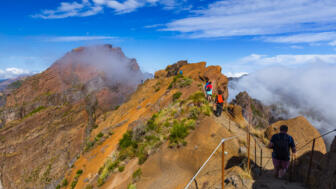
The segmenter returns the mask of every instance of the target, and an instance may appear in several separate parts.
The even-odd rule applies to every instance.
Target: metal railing
[[[224,174],[225,168],[224,170],[225,154],[225,141],[227,141],[235,138],[238,136],[232,136],[234,137],[224,138],[223,138],[211,154],[208,158],[203,164],[194,176],[188,183],[185,187],[184,189],[188,189],[192,183],[201,171],[213,156],[217,151],[220,147],[221,145],[222,147],[222,188],[224,188]],[[197,182],[195,182],[196,186],[197,189]]]
[[[238,137],[238,135],[233,137],[227,138],[223,138],[221,141],[214,150],[209,157],[203,164],[194,176],[188,183],[184,189],[188,189],[194,180],[196,187],[196,189],[198,189],[198,185],[196,179],[196,178],[208,162],[212,157],[218,150],[221,145],[222,147],[222,179],[221,177],[222,183],[222,189],[224,189],[224,179],[225,181],[224,175],[225,171],[224,167],[225,153],[224,155],[225,145],[224,146],[226,140],[227,141]],[[257,146],[258,144],[260,151],[259,164],[259,175],[263,175],[262,174],[263,169],[266,169],[266,167],[273,157],[269,156],[263,156],[263,148],[257,141],[256,136],[252,135],[254,139],[255,144],[254,145],[254,155],[255,165],[257,165]],[[308,182],[310,176],[315,146],[316,140],[330,134],[334,132],[336,132],[336,128],[310,140],[299,148],[297,148],[296,152],[300,151],[309,144],[312,143],[312,149],[310,158],[308,171],[307,173],[306,182]],[[248,158],[247,166],[248,170],[251,170],[250,160],[251,152],[250,154],[251,140],[251,134],[250,130],[251,124],[251,116],[249,116],[248,121],[248,125],[246,133],[247,139],[247,160]],[[289,181],[292,181],[295,157],[292,153],[290,164]],[[229,127],[228,127],[222,124],[223,126],[231,131],[231,122],[229,118]],[[263,159],[268,159],[268,160],[263,168]]]

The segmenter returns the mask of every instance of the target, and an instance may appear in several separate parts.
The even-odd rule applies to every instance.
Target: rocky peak
[[[240,93],[231,101],[231,105],[232,104],[238,105],[242,107],[242,113],[244,117],[247,121],[251,121],[252,125],[258,128],[266,128],[271,124],[283,119],[283,118],[279,117],[279,112],[283,111],[285,111],[275,105],[267,106],[265,105],[260,101],[249,96],[249,94],[245,91]]]
[[[61,178],[77,157],[81,152],[96,125],[97,117],[128,100],[129,96],[134,92],[144,76],[135,59],[130,59],[126,57],[120,48],[115,48],[110,45],[102,45],[90,47],[81,47],[74,49],[58,60],[53,65],[43,72],[29,77],[22,82],[19,87],[9,93],[6,97],[6,104],[0,110],[0,154],[5,154],[0,157],[0,169],[2,185],[6,188],[55,188],[56,179]]]

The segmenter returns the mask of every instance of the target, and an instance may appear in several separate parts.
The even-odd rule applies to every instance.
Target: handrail
[[[296,150],[299,151],[303,149],[303,148],[315,140],[319,138],[321,138],[331,133],[336,132],[336,129],[329,131],[321,135],[310,140],[299,148]]]
[[[221,145],[223,143],[226,141],[230,140],[237,137],[238,136],[232,136],[234,137],[224,138],[223,138],[215,149],[209,157],[203,164],[201,167],[194,176],[189,182],[184,189],[187,189],[195,179],[201,171],[212,157]]]

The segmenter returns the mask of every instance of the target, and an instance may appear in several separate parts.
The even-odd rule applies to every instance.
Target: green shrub
[[[182,123],[184,122],[174,122],[172,129],[171,129],[169,138],[171,143],[175,143],[178,144],[183,141],[184,138],[188,135],[188,131],[187,127]]]
[[[129,184],[127,188],[128,189],[136,189],[136,188],[135,184]]]
[[[84,149],[85,152],[89,151],[94,145],[95,143],[95,141],[88,141],[86,144],[86,145]]]
[[[117,166],[118,168],[119,161],[116,161],[112,162],[112,161],[107,164],[107,168],[111,173]]]
[[[196,107],[194,107],[190,110],[189,117],[191,119],[197,120],[200,113],[200,108]]]
[[[61,186],[64,187],[68,185],[68,182],[66,178],[64,178],[62,182]]]
[[[74,189],[76,186],[78,182],[80,176],[83,172],[84,171],[80,169],[78,170],[77,170],[76,174],[73,181],[72,181],[71,185],[71,189]]]
[[[149,130],[153,130],[158,126],[155,124],[155,120],[158,116],[158,114],[153,114],[153,117],[152,115],[151,120],[150,118],[147,123],[147,127]]]
[[[144,163],[147,159],[148,158],[148,154],[146,150],[144,145],[140,145],[138,149],[137,150],[136,155],[138,158],[138,164],[140,165]]]
[[[132,131],[127,131],[123,136],[123,137],[119,142],[119,146],[121,149],[125,149],[130,146],[134,146],[135,144],[133,140],[132,139]]]
[[[57,184],[56,189],[60,189],[61,187],[62,186],[58,185]]]
[[[170,83],[168,87],[168,89],[172,89],[173,85],[173,83]]]
[[[125,166],[122,166],[118,167],[119,172],[123,172],[125,168]]]
[[[104,135],[101,131],[97,136],[98,138],[99,136],[99,138],[104,136]]]
[[[77,175],[81,175],[83,172],[82,168],[81,170],[80,168],[76,173]]]
[[[99,141],[104,135],[101,131],[100,134],[99,132],[95,138],[95,141]]]
[[[202,104],[208,104],[208,101],[206,100],[204,95],[203,92],[199,92],[201,91],[197,92],[193,94],[189,97],[189,101],[190,100],[195,104],[198,106],[200,106]]]
[[[118,167],[119,164],[119,160],[111,161],[113,160],[109,159],[104,163],[103,167],[100,168],[98,173],[99,173],[98,179],[97,180],[97,184],[98,186],[102,186],[105,182],[106,179],[114,169]],[[121,171],[122,168],[119,167],[119,171]]]
[[[194,129],[195,127],[196,121],[192,119],[189,119],[184,122],[186,123],[184,123],[187,128]]]
[[[139,168],[132,174],[132,178],[135,180],[139,179],[141,177],[142,173],[141,168]]]
[[[211,115],[211,111],[212,111],[210,106],[205,104],[204,103],[201,107],[201,110],[204,115],[209,116]]]
[[[173,100],[174,102],[180,98],[182,94],[182,93],[178,91],[179,92],[174,93],[172,99],[173,97]]]
[[[179,87],[181,88],[186,87],[191,85],[193,80],[190,78],[184,78],[180,80],[179,83]]]
[[[118,110],[120,106],[121,105],[116,105],[118,106],[115,106],[114,110]]]

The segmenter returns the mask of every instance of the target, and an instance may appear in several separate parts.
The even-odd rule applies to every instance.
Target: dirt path
[[[267,148],[263,142],[259,138],[251,136],[251,145],[250,150],[251,164],[256,163],[257,166],[263,168],[263,174],[254,178],[255,182],[254,181],[252,189],[302,189],[306,188],[300,183],[289,182],[283,179],[278,179],[273,176],[273,171],[274,167],[271,158],[271,150]],[[240,141],[247,142],[247,132],[245,128],[233,121],[224,113],[222,116],[215,118],[215,121],[219,124],[223,126],[227,129],[231,131],[232,136],[237,136]],[[260,153],[261,149],[263,151],[262,156]],[[262,160],[259,158],[262,157]]]
[[[272,171],[268,171],[268,172],[259,177],[257,177],[253,185],[253,189],[306,189],[306,187],[301,183],[290,182],[286,180],[282,179],[278,179],[274,177]]]
[[[256,163],[259,167],[263,167],[263,169],[267,170],[271,170],[274,168],[272,163],[271,160],[271,150],[267,148],[263,142],[258,138],[251,135],[250,153],[251,161],[251,162]],[[230,119],[226,114],[222,114],[222,116],[218,117],[215,118],[215,121],[219,124],[223,126],[230,131],[231,131],[232,135],[233,136],[237,136],[239,140],[240,141],[241,141],[245,144],[247,144],[247,133],[246,129]],[[262,156],[261,153],[261,149],[262,151]],[[261,159],[260,157],[262,157],[262,161]]]

